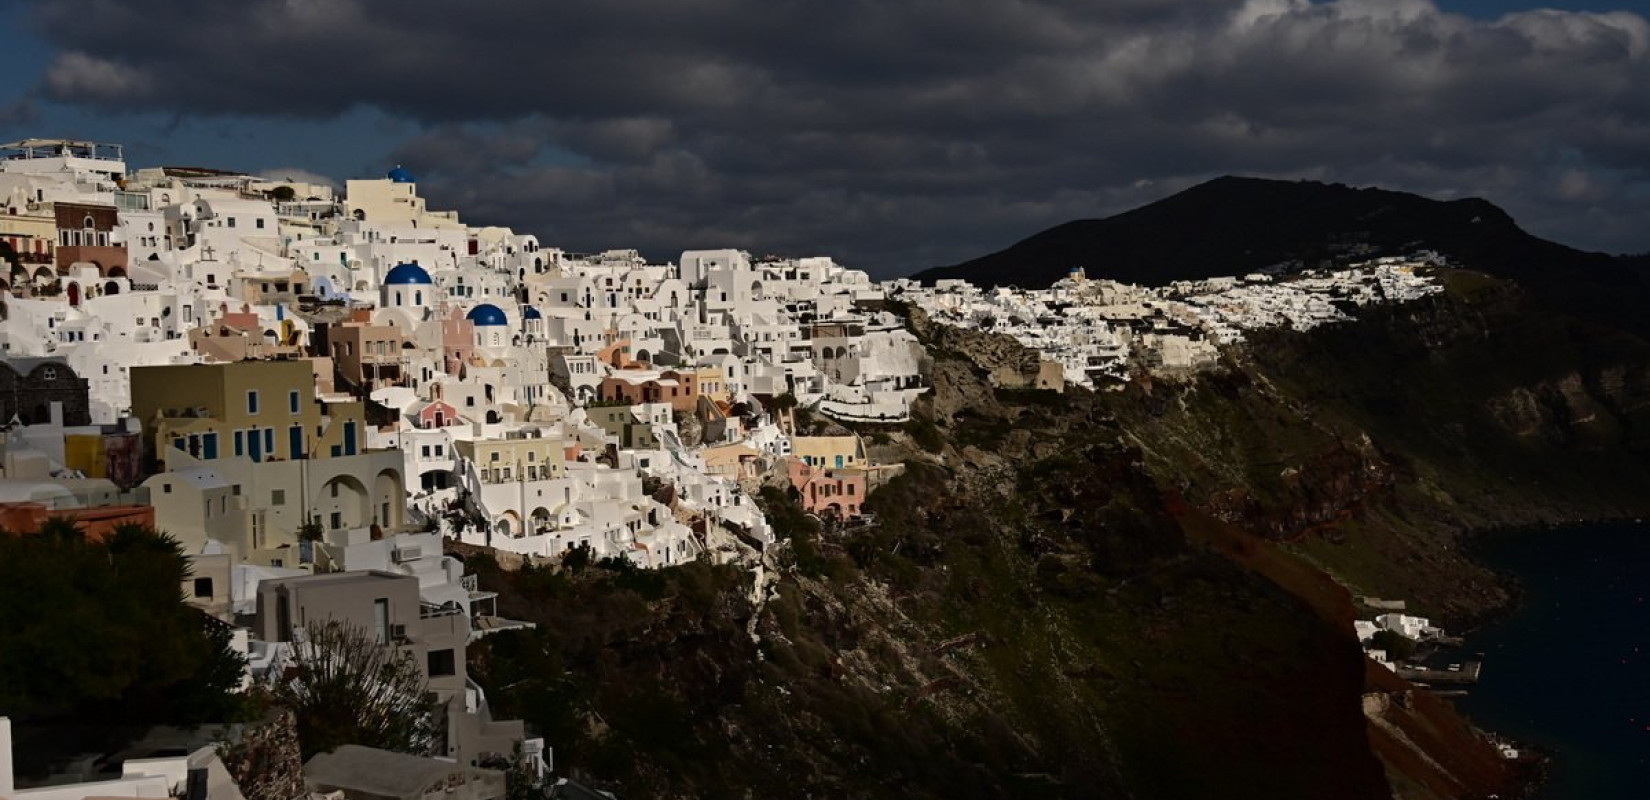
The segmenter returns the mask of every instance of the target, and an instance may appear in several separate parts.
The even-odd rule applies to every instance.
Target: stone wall
[[[263,721],[246,726],[239,739],[223,748],[220,757],[247,800],[294,800],[305,796],[307,791],[302,772],[303,762],[293,713],[285,709],[274,709]]]

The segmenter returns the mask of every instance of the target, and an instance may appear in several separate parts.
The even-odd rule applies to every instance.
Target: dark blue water
[[[1539,747],[1555,756],[1548,785],[1538,796],[1543,800],[1644,800],[1650,797],[1650,525],[1620,524],[1503,534],[1488,541],[1480,555],[1498,571],[1519,577],[1526,590],[1522,605],[1511,617],[1468,636],[1465,650],[1485,652],[1482,679],[1458,705],[1481,727]]]

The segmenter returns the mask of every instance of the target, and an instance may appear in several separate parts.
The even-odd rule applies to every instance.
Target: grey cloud
[[[427,193],[475,218],[531,228],[580,248],[638,245],[661,257],[682,246],[727,244],[796,252],[830,252],[889,273],[976,255],[1063,219],[1113,212],[1223,172],[1314,177],[1451,195],[1485,194],[1543,233],[1593,247],[1645,249],[1650,118],[1650,26],[1639,14],[1532,11],[1483,22],[1440,12],[1430,0],[1167,0],[979,2],[962,1],[640,0],[552,4],[515,0],[460,4],[433,0],[172,0],[134,7],[93,0],[39,0],[32,23],[62,48],[38,91],[58,102],[192,114],[324,118],[363,104],[421,122],[425,132],[385,155],[421,171]]]

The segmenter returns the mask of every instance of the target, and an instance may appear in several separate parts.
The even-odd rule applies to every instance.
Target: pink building
[[[425,406],[419,413],[419,427],[425,429],[444,427],[448,425],[456,424],[461,421],[457,409],[453,406],[442,401],[438,400]]]
[[[821,517],[832,517],[843,520],[857,518],[861,513],[861,506],[866,496],[868,486],[866,470],[857,468],[828,468],[811,466],[794,457],[787,457],[785,461],[790,482],[800,495],[800,502],[805,510]]]
[[[462,309],[455,309],[449,319],[442,321],[442,344],[444,369],[450,375],[459,376],[462,372],[463,366],[471,361],[474,354],[474,324],[464,317]]]

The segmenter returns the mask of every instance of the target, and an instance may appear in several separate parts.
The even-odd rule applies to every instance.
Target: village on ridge
[[[355,748],[314,759],[311,785],[369,763],[396,770],[457,770],[464,798],[503,797],[501,774],[479,766],[489,755],[521,753],[539,773],[553,770],[553,743],[528,736],[522,722],[492,719],[484,689],[466,674],[466,644],[525,623],[503,618],[450,547],[489,548],[500,557],[553,565],[572,552],[653,570],[700,559],[751,566],[759,597],[776,536],[755,499],[765,484],[787,488],[809,514],[836,524],[862,523],[864,498],[902,469],[881,461],[851,426],[903,424],[931,383],[931,359],[899,313],[919,309],[936,323],[1008,335],[1041,357],[1040,387],[1106,390],[1148,371],[1171,374],[1207,367],[1254,329],[1332,324],[1360,305],[1407,302],[1441,290],[1430,253],[1289,275],[1256,274],[1142,288],[1088,276],[1079,268],[1047,290],[873,279],[828,257],[757,257],[738,249],[683,251],[674,263],[651,263],[634,249],[575,255],[524,232],[465,224],[457,211],[429,209],[408,169],[335,187],[196,168],[128,168],[121,145],[41,138],[0,145],[0,341],[0,528],[30,532],[50,518],[69,518],[92,538],[128,522],[150,526],[177,538],[194,563],[185,598],[232,629],[251,684],[281,670],[305,639],[300,617],[350,619],[412,655],[445,710],[444,757],[432,760]],[[152,759],[96,782],[98,796],[170,797],[182,772],[210,761],[204,745],[172,760]],[[72,785],[13,785],[10,722],[0,717],[0,795],[17,800],[69,800],[86,795]]]

